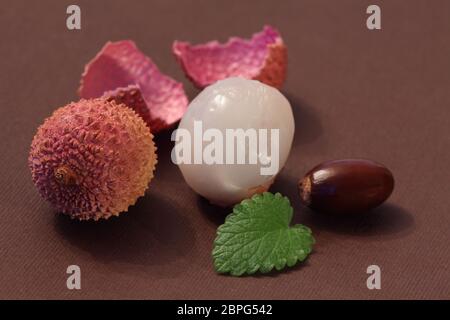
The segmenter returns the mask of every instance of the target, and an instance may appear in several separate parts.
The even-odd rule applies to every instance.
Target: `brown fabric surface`
[[[77,1],[82,11],[82,31],[68,31],[65,26],[67,1],[5,1],[0,12],[0,91],[0,133],[2,150],[0,157],[0,298],[250,298],[261,299],[360,298],[450,298],[449,246],[450,204],[450,2],[443,0],[375,1],[382,9],[382,30],[373,32],[365,29],[366,7],[374,1],[345,0],[341,1],[254,1]],[[39,195],[33,185],[27,165],[29,146],[37,128],[55,108],[77,99],[76,90],[84,66],[108,40],[133,39],[143,52],[152,57],[162,71],[183,82],[191,99],[198,92],[184,76],[171,53],[171,42],[176,39],[200,42],[215,39],[223,41],[234,35],[249,36],[270,23],[279,29],[289,49],[288,78],[283,91],[292,104],[296,122],[295,142],[286,166],[271,189],[287,195],[296,209],[295,221],[312,227],[317,241],[314,252],[305,263],[285,273],[239,278],[215,275],[210,254],[217,227],[228,211],[210,205],[194,193],[184,182],[178,169],[170,160],[170,131],[157,137],[160,159],[154,180],[146,196],[120,218],[97,223],[75,222],[56,213]],[[300,205],[296,187],[297,180],[310,168],[322,161],[345,157],[362,157],[382,162],[392,170],[396,179],[396,187],[389,201],[369,216],[348,221],[325,218],[312,213]],[[71,264],[80,265],[82,273],[82,290],[69,291],[66,287],[66,267]],[[366,267],[372,264],[380,265],[382,272],[382,290],[366,289]]]

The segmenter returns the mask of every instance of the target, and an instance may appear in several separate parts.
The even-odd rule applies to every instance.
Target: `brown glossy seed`
[[[371,160],[353,159],[344,159],[324,162],[315,167],[306,174],[304,178],[300,180],[299,185],[300,196],[303,203],[314,210],[320,212],[339,214],[350,214],[364,212],[374,208],[381,204],[389,197],[393,190],[394,186],[394,179],[392,173],[384,166]]]

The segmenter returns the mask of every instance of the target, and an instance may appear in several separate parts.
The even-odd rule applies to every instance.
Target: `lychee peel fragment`
[[[102,98],[108,101],[114,101],[118,104],[123,104],[131,108],[140,116],[141,116],[145,123],[150,127],[152,132],[158,132],[166,128],[167,124],[159,118],[155,117],[150,111],[138,85],[128,85],[130,86],[118,88],[114,90],[108,91],[103,94]]]
[[[49,201],[58,211],[80,220],[92,220],[105,219],[128,210],[129,206],[133,205],[139,197],[143,196],[152,178],[157,160],[153,136],[144,122],[134,111],[122,105],[101,99],[76,101],[58,109],[40,126],[33,140],[28,161],[33,181],[43,198]]]
[[[285,81],[287,65],[287,49],[278,31],[274,28],[266,25],[262,31],[254,34],[250,40],[234,37],[230,38],[227,43],[222,44],[217,41],[213,41],[203,44],[193,45],[187,42],[175,41],[172,48],[175,56],[188,78],[199,88],[203,88],[218,81],[226,78],[239,76],[248,79],[254,79],[280,89]]]
[[[188,105],[188,99],[184,91],[182,84],[161,73],[157,67],[149,57],[143,54],[131,39],[115,42],[108,42],[94,58],[86,66],[83,74],[78,92],[81,98],[95,98],[105,96],[111,100],[120,100],[139,114],[145,121],[150,128],[152,133],[156,133],[166,128],[170,127],[182,117]]]

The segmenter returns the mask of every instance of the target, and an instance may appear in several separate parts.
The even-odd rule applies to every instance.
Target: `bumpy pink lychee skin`
[[[52,203],[57,210],[80,220],[107,218],[128,210],[129,206],[134,204],[139,197],[143,196],[153,176],[153,172],[157,161],[153,137],[143,120],[132,110],[114,102],[101,99],[82,100],[57,109],[39,128],[32,142],[29,158],[29,163],[33,181],[43,198]]]
[[[193,45],[187,42],[175,41],[172,48],[174,54],[177,60],[183,69],[187,77],[199,88],[203,88],[220,80],[230,77],[243,77],[247,79],[251,79],[258,80],[279,89],[283,86],[286,77],[287,63],[287,49],[278,31],[274,28],[270,26],[265,26],[261,32],[256,33],[248,40],[235,37],[230,38],[228,42],[224,44],[214,41],[203,44]]]
[[[115,42],[107,42],[101,50],[85,67],[78,92],[81,98],[98,98],[107,93],[111,96],[116,93],[127,92],[131,89],[139,91],[142,100],[136,104],[133,99],[127,99],[127,106],[133,109],[142,111],[148,115],[144,119],[151,129],[153,134],[170,127],[180,120],[188,106],[188,99],[181,83],[162,73],[151,59],[138,49],[135,43],[129,39]]]

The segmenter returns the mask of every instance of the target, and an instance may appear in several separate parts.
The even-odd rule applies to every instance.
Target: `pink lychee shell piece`
[[[161,73],[153,61],[139,50],[133,41],[129,40],[114,42],[107,42],[98,54],[86,65],[78,92],[81,98],[93,98],[100,97],[107,93],[111,98],[116,93],[125,95],[126,99],[122,101],[142,116],[143,112],[138,112],[139,108],[143,111],[143,102],[148,111],[148,117],[143,117],[154,133],[171,126],[181,118],[187,108],[188,100],[181,83]],[[131,91],[136,94],[137,90],[143,101],[138,100],[138,105],[134,105],[130,95]]]
[[[255,79],[280,89],[285,81],[287,65],[287,49],[278,31],[274,28],[266,25],[262,31],[254,34],[250,40],[234,37],[230,38],[227,43],[223,44],[216,41],[212,41],[204,44],[193,45],[187,42],[175,41],[172,48],[174,54],[186,75],[197,87],[203,88],[217,81],[228,77],[239,76],[249,79]]]
[[[103,94],[102,98],[108,101],[113,101],[119,104],[123,104],[129,107],[135,111],[144,121],[151,129],[152,133],[158,132],[166,128],[167,124],[159,118],[155,117],[150,111],[138,85],[128,85],[130,86],[118,88],[114,90],[108,91]]]

